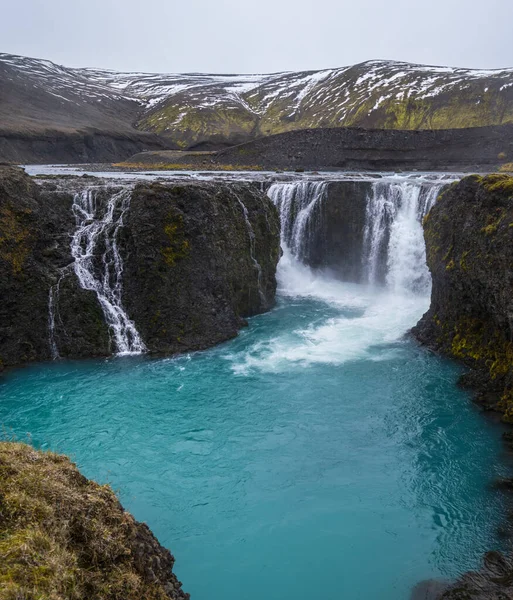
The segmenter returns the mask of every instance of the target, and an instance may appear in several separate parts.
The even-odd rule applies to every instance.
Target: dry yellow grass
[[[40,452],[24,444],[11,442],[0,442],[0,600],[83,600],[87,599],[138,600],[164,600],[168,598],[187,598],[172,572],[173,558],[169,552],[161,547],[145,525],[136,522],[132,516],[124,510],[110,487],[100,485],[85,478],[67,457],[48,452]]]

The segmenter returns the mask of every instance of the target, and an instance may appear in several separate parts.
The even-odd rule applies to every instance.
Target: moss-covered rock
[[[150,351],[168,353],[204,348],[235,336],[247,317],[267,310],[273,305],[276,287],[276,266],[280,255],[278,214],[271,202],[257,186],[235,184],[186,182],[182,184],[143,183],[136,186],[116,238],[124,264],[123,275],[122,303]],[[93,185],[96,207],[104,206],[119,189],[119,185],[99,185],[98,181],[79,178],[48,180],[38,186],[20,169],[0,167],[0,352],[0,368],[58,356],[79,358],[109,355],[116,350],[95,291],[82,289],[75,273],[69,241],[77,225],[71,209],[73,194]],[[94,253],[91,269],[101,278],[104,247],[101,241]]]
[[[188,599],[173,571],[174,559],[170,552],[161,546],[146,525],[137,522],[121,505],[109,486],[98,484],[85,478],[67,457],[48,452],[40,452],[24,444],[0,441],[0,600],[13,600],[145,600]]]
[[[427,260],[433,279],[431,307],[413,331],[422,342],[467,364],[473,370],[462,379],[478,392],[478,397],[484,405],[502,412],[504,421],[513,422],[513,177],[503,174],[484,176],[473,175],[450,187],[439,199],[423,223],[427,250]]]
[[[123,288],[125,306],[150,352],[171,353],[204,348],[233,337],[244,323],[244,318],[266,311],[274,304],[276,285],[275,273],[280,254],[278,214],[273,204],[254,184],[188,183],[181,184],[141,183],[134,190],[120,242],[125,259]]]
[[[58,300],[55,337],[65,356],[85,356],[104,355],[110,352],[109,331],[101,319],[101,311],[94,293],[82,290],[69,266],[72,261],[70,250],[70,235],[76,225],[71,211],[72,193],[60,191],[52,183],[39,187],[20,168],[0,167],[0,368],[31,361],[51,358],[51,347],[49,337],[49,304],[50,290],[57,285],[61,291]]]

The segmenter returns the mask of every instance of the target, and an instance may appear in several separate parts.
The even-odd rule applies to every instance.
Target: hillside
[[[57,151],[56,160],[87,160],[122,159],[137,151],[159,149],[216,148],[245,142],[255,138],[299,129],[345,127],[412,130],[478,127],[513,123],[513,69],[483,71],[442,67],[431,67],[391,61],[370,61],[354,66],[317,71],[280,73],[268,75],[152,74],[144,73],[119,73],[107,70],[66,68],[47,61],[0,53],[0,159],[15,161],[31,160],[37,162],[55,154],[55,146],[71,139],[74,143]]]
[[[298,130],[264,137],[213,153],[202,153],[167,151],[146,152],[133,155],[122,165],[126,167],[173,169],[179,168],[228,169],[293,169],[316,170],[334,169],[351,170],[426,170],[485,171],[511,167],[510,163],[513,158],[513,125],[461,129],[424,131],[374,130],[358,128],[338,128]]]

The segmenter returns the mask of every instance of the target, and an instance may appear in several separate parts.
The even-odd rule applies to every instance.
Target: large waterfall
[[[426,264],[425,246],[422,228],[422,219],[429,211],[434,203],[443,184],[440,180],[426,184],[406,179],[402,181],[380,181],[373,183],[372,191],[367,200],[364,236],[363,269],[365,280],[372,284],[385,283],[387,287],[393,291],[400,292],[408,291],[423,294],[429,293],[430,285],[430,277]]]
[[[430,178],[415,178],[410,175],[381,178],[368,183],[366,194],[354,198],[354,203],[365,203],[361,235],[361,247],[359,273],[359,282],[384,286],[391,292],[428,295],[430,287],[430,277],[426,264],[425,247],[422,229],[422,219],[429,211],[447,180],[443,175]],[[330,242],[326,237],[327,226],[325,205],[328,201],[329,182],[302,181],[294,183],[276,183],[269,188],[268,194],[280,211],[282,232],[282,246],[286,254],[290,254],[299,263],[309,266],[313,247],[321,245],[326,249]],[[336,196],[329,198],[329,202],[337,203]],[[327,263],[326,267],[336,267]]]
[[[115,191],[90,188],[76,194],[74,198],[73,209],[77,225],[71,244],[71,253],[74,259],[74,270],[82,288],[96,293],[106,321],[113,335],[118,354],[136,354],[144,352],[146,348],[134,324],[127,315],[122,303],[122,285],[123,263],[118,246],[118,233],[123,224],[123,216],[129,207],[132,190],[131,186]]]

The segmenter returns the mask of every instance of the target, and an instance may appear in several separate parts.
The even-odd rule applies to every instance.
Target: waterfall
[[[421,221],[433,205],[442,187],[446,185],[451,176],[430,176],[394,175],[375,180],[368,179],[370,191],[368,195],[355,196],[354,204],[366,202],[362,207],[365,217],[361,240],[362,244],[356,259],[362,263],[356,270],[356,280],[367,284],[384,286],[393,293],[428,295],[430,290],[431,280],[426,263],[425,246]],[[313,266],[313,251],[327,257],[333,241],[327,238],[327,223],[322,210],[328,199],[327,192],[329,181],[300,181],[291,183],[275,183],[268,189],[268,195],[280,211],[281,229],[281,242],[284,254],[307,266]],[[323,265],[335,272],[343,261],[354,266],[354,259],[345,253],[334,260],[330,257]],[[329,202],[336,202],[336,196],[330,196]]]
[[[75,261],[73,267],[81,287],[95,292],[104,314],[105,319],[113,335],[118,354],[136,354],[144,352],[146,348],[135,326],[126,313],[122,304],[122,284],[123,262],[118,249],[118,233],[123,224],[123,216],[129,207],[132,189],[126,188],[114,192],[110,190],[90,188],[74,195],[73,211],[77,226],[71,242],[71,253]],[[106,200],[102,199],[99,192],[111,194]]]
[[[57,286],[52,286],[49,291],[48,312],[48,318],[49,340],[51,356],[54,361],[60,357],[55,337],[55,322],[56,300]]]
[[[262,269],[260,264],[256,258],[255,247],[255,235],[254,230],[250,221],[248,211],[245,205],[238,195],[234,192],[233,192],[242,210],[245,221],[249,239],[250,256],[255,268],[257,272],[257,283],[259,296],[262,304],[262,308],[266,308],[268,304],[266,297],[262,289]]]
[[[437,180],[429,183],[406,179],[402,181],[379,181],[372,184],[372,192],[367,199],[364,235],[364,248],[362,257],[364,278],[369,284],[385,284],[388,289],[397,293],[411,292],[424,295],[430,293],[430,276],[426,263],[425,246],[422,228],[422,220],[433,205],[444,182]]]
[[[301,182],[272,184],[268,191],[268,195],[279,210],[280,214],[282,247],[290,252],[295,259],[307,264],[315,235],[322,228],[322,206],[327,194],[328,182],[306,181]]]

